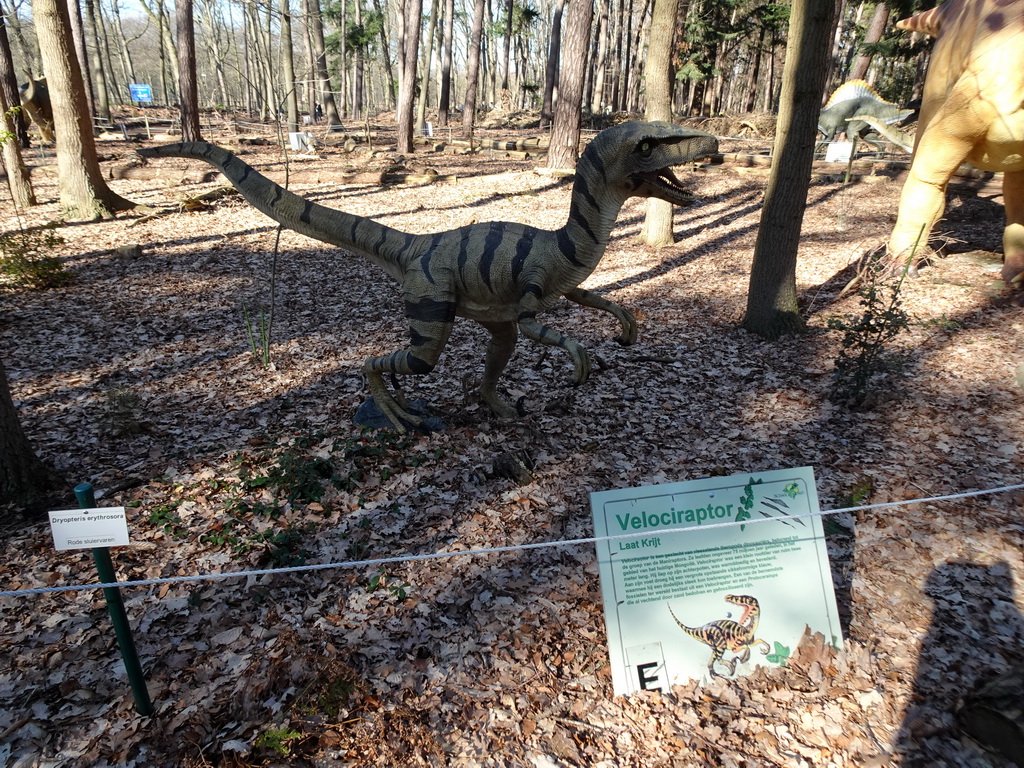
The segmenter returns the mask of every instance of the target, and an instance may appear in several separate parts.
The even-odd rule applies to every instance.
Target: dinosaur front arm
[[[525,337],[546,345],[562,347],[568,352],[573,361],[575,370],[574,385],[581,385],[586,382],[591,370],[591,365],[588,353],[583,347],[573,340],[542,324],[531,313],[523,313],[518,322],[518,326]]]
[[[627,346],[636,342],[638,332],[637,323],[632,313],[619,305],[593,292],[580,288],[574,288],[564,294],[565,298],[583,306],[599,309],[608,312],[618,319],[622,327],[622,333],[615,339],[620,343]]]

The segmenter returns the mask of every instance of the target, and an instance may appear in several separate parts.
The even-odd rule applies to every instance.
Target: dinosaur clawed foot
[[[527,415],[523,403],[526,398],[522,397],[513,405],[497,394],[496,390],[492,389],[488,390],[481,389],[479,395],[481,399],[497,417],[507,419],[514,419],[523,417]]]
[[[396,393],[389,392],[379,372],[367,372],[367,383],[371,397],[358,407],[355,417],[355,422],[360,425],[376,429],[392,428],[400,434],[406,434],[411,431],[431,432],[444,430],[447,426],[441,419],[431,414],[425,402],[421,400],[407,402],[396,380],[392,377]]]

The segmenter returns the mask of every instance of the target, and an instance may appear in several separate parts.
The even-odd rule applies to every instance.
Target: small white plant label
[[[106,508],[80,509],[49,512],[50,523],[55,547],[59,551],[105,547],[122,546],[129,544],[129,536],[124,506]]]
[[[609,538],[596,543],[614,688],[617,695],[661,688],[691,680],[747,674],[757,665],[781,665],[794,650],[807,626],[838,647],[842,638],[812,469],[807,467],[593,493],[591,499],[596,536]]]

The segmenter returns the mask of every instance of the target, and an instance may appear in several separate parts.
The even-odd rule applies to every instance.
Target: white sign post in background
[[[841,634],[812,469],[799,468],[593,493],[591,499],[596,537],[617,537],[597,544],[598,557],[615,694],[622,695],[642,690],[661,689],[690,680],[749,673],[757,665],[783,663],[808,626],[838,646]],[[701,528],[725,523],[736,523],[727,527]]]

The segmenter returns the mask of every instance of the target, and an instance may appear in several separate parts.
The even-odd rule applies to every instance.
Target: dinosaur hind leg
[[[1004,261],[1002,276],[1006,286],[1024,290],[1024,171],[1004,172],[1003,186],[1006,223],[1003,239]]]
[[[406,316],[409,321],[411,342],[410,347],[384,356],[367,359],[363,366],[369,391],[377,405],[399,433],[407,433],[406,423],[418,428],[422,423],[422,419],[408,412],[401,402],[387,389],[383,374],[424,375],[431,372],[437,363],[450,334],[455,317],[456,305],[454,301],[412,296],[406,296]]]
[[[619,305],[599,295],[587,290],[579,288],[575,288],[563,294],[567,299],[580,305],[598,309],[608,312],[618,319],[622,327],[622,332],[615,340],[625,346],[634,344],[637,339],[637,323],[632,313]]]
[[[514,418],[520,415],[516,408],[497,394],[497,385],[500,375],[506,366],[513,353],[518,336],[517,326],[513,321],[501,322],[479,321],[481,325],[489,331],[491,338],[487,349],[484,373],[479,392],[481,399],[498,416],[504,418]]]

